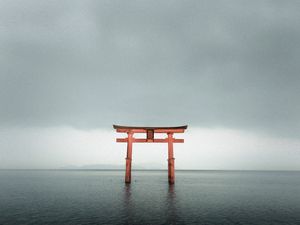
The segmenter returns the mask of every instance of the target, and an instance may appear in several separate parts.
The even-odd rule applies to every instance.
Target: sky
[[[186,139],[184,144],[175,144],[176,168],[181,169],[300,170],[300,150],[300,2],[296,0],[282,1],[255,0],[251,1],[238,0],[220,1],[215,0],[159,1],[142,0],[138,1],[107,0],[97,1],[55,0],[51,1],[41,0],[0,0],[0,168],[59,168],[72,165],[112,164],[121,165],[125,164],[126,144],[115,143],[115,138],[123,136],[114,132],[112,124],[148,126],[168,126],[189,125],[187,132],[176,136]],[[164,144],[134,144],[133,167],[143,166],[147,168],[166,168],[167,148]]]

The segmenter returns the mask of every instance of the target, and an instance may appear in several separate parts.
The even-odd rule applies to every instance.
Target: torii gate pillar
[[[130,183],[131,181],[131,172],[132,156],[132,144],[133,134],[130,132],[128,132],[127,150],[126,163],[126,168],[125,181],[126,183]]]
[[[183,143],[185,139],[177,139],[173,138],[173,133],[183,133],[188,126],[172,127],[139,127],[123,126],[113,125],[114,129],[118,132],[127,133],[128,137],[126,138],[117,138],[117,142],[127,142],[126,168],[125,177],[125,183],[131,183],[131,175],[132,153],[132,147],[134,142],[139,143],[168,143],[168,178],[169,184],[174,184],[175,180],[175,169],[174,160],[173,143]],[[155,139],[154,136],[155,133],[167,133],[167,138],[161,139]],[[146,133],[146,138],[144,139],[139,138],[137,139],[133,137],[134,133]]]
[[[173,152],[173,135],[172,133],[168,133],[168,180],[170,184],[174,184],[175,180],[175,167],[174,162],[175,160]]]

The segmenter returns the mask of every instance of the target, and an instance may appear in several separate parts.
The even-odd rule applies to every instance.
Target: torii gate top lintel
[[[116,129],[116,132],[123,133],[128,133],[128,135],[134,135],[132,134],[137,133],[145,133],[147,134],[146,139],[138,138],[133,138],[132,136],[132,142],[141,143],[145,143],[149,142],[156,143],[168,143],[170,140],[167,138],[163,139],[159,138],[154,139],[154,133],[162,133],[171,134],[171,141],[175,143],[183,143],[185,139],[176,139],[172,137],[173,133],[184,133],[185,129],[187,129],[187,125],[182,126],[170,127],[152,127],[132,126],[127,126],[113,125],[113,128]],[[128,138],[117,138],[116,142],[128,142],[128,141],[129,136],[128,137]]]
[[[149,127],[131,126],[127,126],[113,125],[113,128],[116,129],[116,132],[123,133],[127,133],[129,137],[125,138],[117,138],[116,141],[119,142],[127,142],[126,170],[125,179],[126,184],[131,182],[131,172],[132,150],[132,143],[168,143],[168,173],[169,183],[173,185],[175,178],[174,164],[173,147],[173,143],[183,143],[185,139],[177,139],[173,138],[173,133],[183,133],[187,129],[187,125],[182,126],[168,127]],[[135,133],[146,133],[146,138],[134,138],[133,135]],[[166,138],[155,138],[154,135],[156,133],[164,133],[168,134]]]
[[[143,133],[147,133],[148,130],[153,131],[156,133],[183,133],[185,129],[187,129],[188,126],[186,125],[182,126],[170,127],[158,127],[160,126],[155,127],[151,127],[135,126],[127,126],[113,125],[113,128],[116,129],[117,132],[126,132]]]
[[[166,127],[156,126],[152,127],[142,126],[125,126],[117,125],[113,125],[113,128],[118,129],[187,129],[188,126],[187,125],[181,126]]]

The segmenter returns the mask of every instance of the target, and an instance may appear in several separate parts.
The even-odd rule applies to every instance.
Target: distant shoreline
[[[228,172],[300,172],[300,170],[228,170],[204,169],[178,169],[175,171],[182,172]],[[74,171],[125,171],[125,167],[124,169],[0,169],[0,171],[71,171],[69,172]],[[132,171],[169,171],[166,169],[132,169]]]

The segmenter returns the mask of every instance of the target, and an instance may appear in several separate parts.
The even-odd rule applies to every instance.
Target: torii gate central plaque
[[[173,143],[183,143],[185,139],[175,139],[173,136],[174,133],[184,133],[185,129],[187,129],[187,125],[183,126],[173,127],[141,127],[125,126],[113,125],[113,128],[116,129],[116,132],[127,133],[128,137],[126,138],[117,138],[116,141],[119,142],[127,142],[126,170],[125,177],[125,183],[131,183],[131,173],[132,151],[132,147],[133,143],[168,143],[168,178],[169,184],[174,184],[175,180],[175,176],[174,161],[175,160],[173,150]],[[155,133],[163,133],[167,134],[167,138],[154,138]],[[147,138],[134,138],[134,133],[145,133]]]

